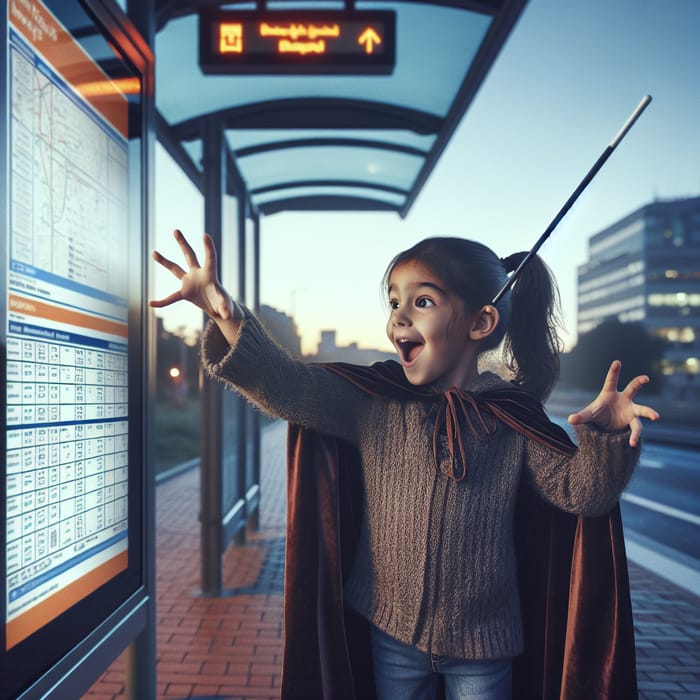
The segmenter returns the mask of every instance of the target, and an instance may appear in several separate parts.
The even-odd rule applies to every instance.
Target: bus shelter
[[[8,125],[2,136],[3,167],[0,183],[7,210],[1,277],[5,290],[2,347],[6,373],[5,492],[4,642],[0,665],[0,684],[18,697],[78,697],[127,645],[130,651],[128,690],[131,697],[155,697],[154,547],[152,437],[153,323],[143,306],[148,286],[148,251],[152,247],[153,147],[157,139],[203,196],[206,229],[226,256],[236,260],[234,279],[223,281],[254,311],[260,304],[260,241],[266,216],[288,211],[388,211],[404,218],[413,205],[521,14],[527,0],[444,0],[219,2],[199,0],[8,0],[1,25],[5,44],[1,94]],[[256,415],[236,397],[207,381],[202,386],[201,500],[202,596],[222,596],[221,553],[256,522],[260,493],[260,427]],[[54,492],[37,484],[55,473],[31,461],[53,451],[75,483],[65,484],[64,532],[57,530],[56,551],[47,556],[51,529],[37,500]],[[72,379],[56,415],[36,397],[46,383],[34,377],[45,368]],[[119,477],[119,527],[108,536],[103,499],[91,509],[78,491],[88,485],[100,500],[114,495],[103,482]],[[119,457],[90,456],[90,475],[76,476],[88,464],[80,448],[106,449]],[[42,154],[65,167],[41,170]],[[60,251],[71,264],[59,265],[48,250]],[[96,242],[87,231],[104,221]],[[55,368],[40,358],[55,353]],[[84,394],[89,389],[92,397],[86,414]],[[57,192],[65,206],[56,214]],[[81,620],[69,636],[61,632]]]

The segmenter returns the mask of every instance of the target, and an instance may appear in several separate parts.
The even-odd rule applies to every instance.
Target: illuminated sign
[[[395,14],[389,11],[373,12],[322,12],[301,10],[296,12],[266,12],[217,11],[200,13],[200,66],[203,72],[218,74],[323,74],[390,74],[395,64]]]

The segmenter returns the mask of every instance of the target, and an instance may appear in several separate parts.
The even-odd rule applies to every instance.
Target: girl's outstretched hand
[[[637,446],[642,430],[641,417],[656,421],[660,415],[652,408],[634,403],[633,399],[642,387],[649,382],[649,377],[642,375],[636,377],[629,382],[623,391],[619,392],[617,386],[621,368],[621,361],[615,360],[611,365],[606,376],[601,392],[590,404],[580,411],[569,416],[568,420],[570,424],[575,425],[585,423],[593,423],[603,429],[610,430],[619,430],[629,426],[631,430],[629,444],[633,447]]]
[[[205,263],[201,267],[196,255],[181,231],[176,229],[174,235],[189,268],[186,272],[180,265],[166,258],[155,250],[152,255],[153,259],[172,273],[181,283],[181,288],[163,299],[148,301],[151,307],[164,307],[181,300],[187,300],[194,304],[216,321],[230,321],[234,314],[235,304],[219,281],[217,275],[217,256],[213,241],[208,234],[204,235]]]

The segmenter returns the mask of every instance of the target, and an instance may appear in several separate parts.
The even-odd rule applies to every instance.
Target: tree
[[[666,342],[649,334],[641,322],[622,322],[617,319],[609,319],[604,321],[588,333],[581,335],[575,347],[567,354],[562,357],[561,376],[562,383],[569,386],[589,390],[598,391],[612,360],[621,360],[622,368],[619,385],[622,389],[635,375],[646,374],[651,378],[651,391],[658,390],[661,385],[660,361],[666,348]]]

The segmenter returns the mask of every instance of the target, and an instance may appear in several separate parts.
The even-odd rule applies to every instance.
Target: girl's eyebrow
[[[417,287],[427,287],[435,290],[441,294],[446,295],[446,292],[438,285],[431,282],[425,281],[417,283]]]
[[[416,283],[412,283],[410,286],[418,288],[426,287],[430,289],[434,289],[441,294],[446,296],[445,290],[435,283],[427,281],[421,281]],[[395,286],[393,283],[388,286],[388,292],[390,293],[395,290]]]

